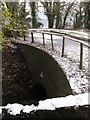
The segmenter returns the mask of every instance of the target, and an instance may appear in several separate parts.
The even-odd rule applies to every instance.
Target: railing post
[[[43,37],[43,47],[45,44],[44,33],[42,33]]]
[[[32,33],[31,31],[31,35],[32,43],[34,43],[33,31]]]
[[[83,45],[84,44],[80,43],[80,69],[82,69],[83,65]]]
[[[62,47],[62,58],[64,56],[64,52],[65,44],[65,36],[63,36],[63,40]]]
[[[54,50],[53,39],[52,34],[51,33],[51,40],[52,50]]]

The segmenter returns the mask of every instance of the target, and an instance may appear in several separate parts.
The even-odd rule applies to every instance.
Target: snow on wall
[[[44,110],[55,110],[57,108],[68,107],[72,106],[77,107],[85,105],[90,105],[89,99],[90,93],[85,93],[84,94],[74,95],[76,96],[72,95],[71,95],[64,97],[59,98],[61,97],[49,99],[47,99],[43,101],[39,101],[39,102],[38,106],[34,106],[33,104],[31,105],[26,105],[24,106],[20,104],[17,103],[11,104],[6,105],[8,106],[0,107],[0,114],[2,113],[2,109],[7,109],[8,111],[8,113],[12,114],[10,115],[15,115],[20,114],[21,109],[24,113],[30,113],[31,111]]]

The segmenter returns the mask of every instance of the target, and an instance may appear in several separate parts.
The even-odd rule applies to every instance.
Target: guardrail
[[[45,46],[45,39],[44,35],[47,34],[51,35],[51,42],[52,50],[54,50],[53,37],[53,35],[60,36],[64,37],[63,38],[62,49],[62,56],[61,54],[62,58],[64,56],[65,46],[65,39],[68,38],[68,39],[73,41],[81,43],[80,44],[80,64],[79,68],[82,69],[83,67],[83,46],[85,46],[89,48],[90,48],[90,45],[84,41],[83,40],[85,39],[81,39],[80,37],[80,39],[74,36],[69,35],[65,33],[56,33],[52,32],[40,31],[32,30],[31,33],[32,43],[34,43],[34,38],[33,34],[36,33],[42,33],[43,41],[43,46]],[[81,40],[82,40],[82,41],[81,42]]]

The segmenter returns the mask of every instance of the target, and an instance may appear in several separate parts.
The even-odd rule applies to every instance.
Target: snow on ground
[[[73,42],[75,41],[71,41],[67,39],[66,38],[65,47],[65,56],[63,57],[61,57],[62,45],[62,37],[59,37],[53,36],[54,42],[54,48],[53,52],[51,49],[51,45],[50,36],[49,35],[45,35],[45,44],[46,44],[43,48],[42,41],[42,34],[36,33],[38,34],[34,34],[34,37],[35,43],[31,44],[31,38],[27,39],[27,41],[22,41],[22,39],[18,41],[18,42],[31,45],[36,47],[45,51],[54,57],[60,66],[63,70],[65,72],[70,84],[73,91],[79,95],[70,95],[65,97],[61,97],[49,99],[47,99],[43,101],[39,101],[39,105],[38,106],[34,106],[33,103],[30,107],[29,105],[24,106],[20,104],[15,103],[13,104],[8,104],[7,106],[1,107],[0,108],[0,114],[2,113],[2,109],[7,109],[10,114],[13,115],[20,114],[21,109],[24,113],[30,113],[31,111],[42,110],[55,110],[56,108],[67,107],[74,106],[75,110],[78,106],[89,105],[90,105],[89,99],[90,95],[90,84],[89,80],[90,78],[90,74],[88,70],[88,64],[90,60],[89,59],[88,54],[90,51],[90,49],[86,49],[88,48],[84,47],[83,67],[83,70],[81,70],[79,69],[79,65],[80,57],[79,59],[80,51],[79,43]]]
[[[88,51],[90,51],[90,49],[88,49],[88,48],[84,46],[83,53],[83,70],[81,70],[79,69],[80,57],[80,43],[78,43],[74,41],[72,41],[68,39],[66,39],[65,44],[65,56],[63,57],[61,57],[62,47],[62,37],[53,35],[54,43],[54,49],[52,52],[51,47],[50,35],[45,35],[45,40],[46,46],[44,47],[42,46],[42,34],[38,33],[35,33],[34,35],[34,39],[36,43],[32,45],[35,46],[36,46],[36,47],[41,49],[47,52],[54,57],[59,64],[63,69],[66,74],[71,86],[72,90],[76,93],[83,93],[89,91],[90,91],[90,83],[89,81],[90,77],[90,73],[88,71],[88,62],[89,64],[88,57]],[[40,42],[41,44],[39,44]]]
[[[39,102],[38,106],[34,106],[32,103],[32,105],[28,105],[24,106],[20,104],[17,103],[11,104],[6,105],[8,106],[0,107],[0,114],[2,113],[2,109],[7,109],[8,111],[8,113],[12,114],[10,115],[15,115],[20,114],[21,109],[24,113],[30,113],[31,111],[44,110],[54,110],[58,108],[67,107],[74,106],[75,109],[80,106],[87,105],[85,106],[90,105],[90,101],[89,103],[88,99],[90,95],[90,93],[83,93],[85,94],[74,95],[76,96],[72,95],[71,95],[64,97],[59,98],[59,97],[57,98],[47,99],[43,101],[39,101]]]
[[[64,52],[65,56],[63,57],[61,57],[62,51],[62,38],[61,36],[57,36],[53,35],[54,45],[54,50],[52,50],[51,43],[51,39],[50,41],[51,36],[46,34],[45,35],[45,48],[42,44],[43,42],[42,38],[42,34],[40,33],[34,33],[34,39],[35,43],[31,44],[31,34],[29,37],[27,40],[28,41],[20,41],[19,39],[19,42],[23,42],[23,43],[31,45],[36,47],[45,51],[54,57],[55,59],[63,70],[65,72],[70,84],[71,88],[74,91],[72,92],[76,94],[88,92],[90,91],[90,81],[89,83],[90,76],[90,72],[88,70],[89,66],[88,68],[89,61],[88,58],[89,60],[88,54],[90,50],[89,48],[88,50],[88,48],[84,46],[83,53],[83,69],[81,70],[79,69],[80,57],[80,43],[78,43],[74,41],[72,41],[67,38],[65,41],[65,54]]]

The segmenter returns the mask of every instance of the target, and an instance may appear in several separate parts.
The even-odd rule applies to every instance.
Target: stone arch
[[[55,60],[52,56],[45,52],[37,48],[33,47],[29,45],[20,44],[18,43],[17,45],[20,49],[22,52],[27,62],[28,67],[30,70],[31,71],[32,79],[33,84],[37,84],[38,83],[43,84],[41,85],[45,88],[47,95],[49,98],[56,97],[66,96],[72,94],[72,91],[68,81],[65,74],[62,69]]]

